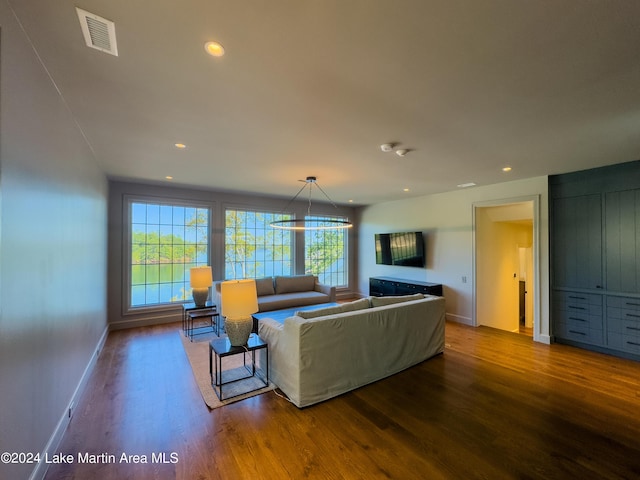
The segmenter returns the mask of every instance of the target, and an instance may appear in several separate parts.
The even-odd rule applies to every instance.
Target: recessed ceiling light
[[[353,203],[355,201],[353,199],[349,199],[348,201],[349,203]]]
[[[174,144],[176,148],[181,149],[185,149],[186,147],[186,145],[181,143],[176,143]]]
[[[173,178],[172,176],[166,176],[165,179],[170,180],[174,179]]]
[[[470,182],[466,183],[458,184],[457,187],[462,188],[466,188],[474,186],[476,186],[476,183],[472,182]]]
[[[512,167],[508,166],[506,166],[502,168],[502,171],[505,172],[510,172],[512,169]]]
[[[408,188],[404,188],[403,190],[404,192],[408,192],[411,190]]]
[[[220,57],[224,55],[225,51],[223,46],[219,43],[214,41],[210,41],[206,43],[205,43],[204,47],[206,52],[212,56],[216,57]]]

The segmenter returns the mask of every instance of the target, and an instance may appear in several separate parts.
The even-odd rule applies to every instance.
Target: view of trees
[[[132,203],[131,261],[131,305],[137,305],[187,300],[190,296],[189,275],[190,267],[208,264],[208,235],[209,213],[208,209],[156,204]]]
[[[189,279],[190,268],[209,264],[209,208],[203,208],[133,202],[131,206],[131,306],[185,301],[191,298]],[[294,236],[293,232],[271,228],[269,224],[273,221],[290,219],[291,215],[276,214],[268,212],[228,209],[225,213],[225,279],[246,278],[256,278],[279,275],[290,275],[294,273],[293,245]],[[347,285],[346,260],[346,234],[344,230],[310,230],[305,232],[305,273],[318,275],[321,282],[336,285]],[[315,221],[323,221],[316,217]]]
[[[274,229],[268,225],[273,221],[287,219],[291,216],[262,212],[236,210],[227,210],[225,220],[225,279],[246,278],[258,278],[266,276],[291,274],[292,264],[292,236],[290,232]]]
[[[341,229],[336,230],[324,229],[318,230],[307,230],[305,233],[305,273],[317,275],[322,283],[334,285],[346,285],[347,281],[346,274],[345,261],[346,231]],[[323,218],[312,218],[321,224]]]

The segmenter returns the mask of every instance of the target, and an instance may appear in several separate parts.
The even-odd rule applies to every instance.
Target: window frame
[[[186,299],[181,301],[131,306],[132,296],[131,292],[132,286],[132,236],[133,232],[132,225],[132,204],[137,203],[143,203],[159,205],[168,205],[189,208],[208,209],[207,244],[207,265],[211,265],[213,245],[212,237],[213,233],[215,209],[214,205],[210,202],[161,196],[145,195],[123,195],[123,227],[122,244],[123,242],[122,297],[123,315],[127,315],[158,311],[158,312],[178,308],[192,300]]]

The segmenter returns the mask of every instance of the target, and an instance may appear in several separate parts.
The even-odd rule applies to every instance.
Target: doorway
[[[539,334],[539,324],[537,304],[538,292],[537,286],[538,276],[537,234],[538,230],[537,197],[474,204],[474,326],[484,325],[516,333],[523,333],[536,339]]]

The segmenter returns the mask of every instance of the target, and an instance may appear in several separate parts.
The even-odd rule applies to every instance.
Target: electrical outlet
[[[74,405],[74,403],[72,402],[69,407],[68,412],[68,417],[71,418],[72,416]]]
[[[467,283],[467,276],[462,276],[462,283],[465,284]]]

